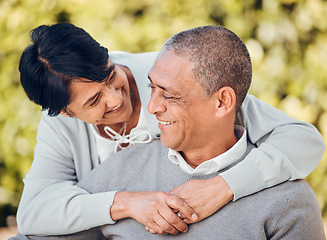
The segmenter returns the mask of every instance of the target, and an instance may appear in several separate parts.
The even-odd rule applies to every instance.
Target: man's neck
[[[179,152],[187,163],[194,169],[202,163],[218,156],[229,150],[229,149],[233,147],[238,140],[237,135],[233,134],[229,136],[231,137],[226,137],[222,139],[220,139],[220,142],[217,138],[214,142],[210,142],[213,144],[208,144],[201,148],[202,149],[196,148],[194,148],[187,151]]]

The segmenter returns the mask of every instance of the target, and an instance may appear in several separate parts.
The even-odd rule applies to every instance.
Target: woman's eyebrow
[[[115,66],[116,66],[114,62],[113,64],[109,66],[108,71],[110,71],[110,73],[106,79],[105,80],[105,81],[109,81],[115,76],[115,72],[114,69],[115,71]]]
[[[110,75],[107,76],[109,77],[106,77],[104,81],[109,81],[115,76],[114,72],[115,66],[114,62],[113,64],[109,66],[108,71],[110,71]],[[99,94],[101,94],[101,91],[98,92],[94,94],[94,95],[87,99],[83,105],[83,107],[85,107],[91,103],[96,97],[98,97]]]

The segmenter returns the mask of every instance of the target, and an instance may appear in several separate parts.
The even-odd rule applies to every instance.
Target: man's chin
[[[167,137],[166,136],[161,134],[160,137],[161,143],[165,146],[175,151],[179,151],[177,145],[176,147],[176,143],[172,141],[171,142],[171,138]]]

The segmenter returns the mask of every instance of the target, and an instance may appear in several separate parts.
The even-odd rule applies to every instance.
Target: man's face
[[[120,67],[115,65],[109,59],[109,66],[114,69],[105,81],[101,83],[89,81],[85,79],[82,79],[72,82],[70,87],[71,95],[71,101],[67,108],[67,112],[73,116],[81,120],[94,125],[104,124],[108,125],[127,121],[131,115],[133,110],[127,77]]]
[[[193,63],[185,59],[178,56],[172,51],[163,50],[160,54],[150,72],[149,73],[150,85],[152,89],[151,99],[148,106],[148,111],[156,116],[161,133],[160,139],[164,145],[174,150],[186,152],[190,150],[193,151],[199,150],[206,146],[208,141],[212,134],[210,134],[211,130],[210,121],[214,114],[215,102],[212,98],[206,99],[204,90],[197,81],[193,79],[192,72]]]

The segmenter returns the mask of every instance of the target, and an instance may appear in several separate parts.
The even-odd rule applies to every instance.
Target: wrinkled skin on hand
[[[204,219],[208,217],[217,211],[233,199],[233,193],[232,191],[226,182],[221,176],[217,176],[217,177],[210,179],[192,180],[188,181],[181,185],[171,190],[169,193],[175,195],[184,200],[186,204],[192,208],[197,214],[198,218],[195,220],[190,219],[183,215],[183,213],[180,213],[183,218],[183,221],[188,224],[195,223]],[[152,233],[160,233],[151,228],[147,227],[146,226],[146,230]]]
[[[184,219],[184,222],[189,224],[197,222],[202,220],[208,217],[217,211],[226,204],[233,199],[233,192],[225,181],[221,176],[217,176],[217,177],[210,179],[192,180],[188,181],[181,185],[171,190],[169,193],[176,195],[182,199],[198,214],[199,218],[195,221]]]
[[[184,217],[190,221],[195,221],[197,217],[193,209],[188,206],[182,199],[175,195],[158,191],[156,192],[118,192],[115,197],[114,202],[110,210],[113,221],[114,220],[130,217],[145,225],[149,229],[153,229],[152,232],[162,234],[176,234],[179,232],[187,232],[188,228],[187,224],[175,214],[174,210],[180,212]]]

